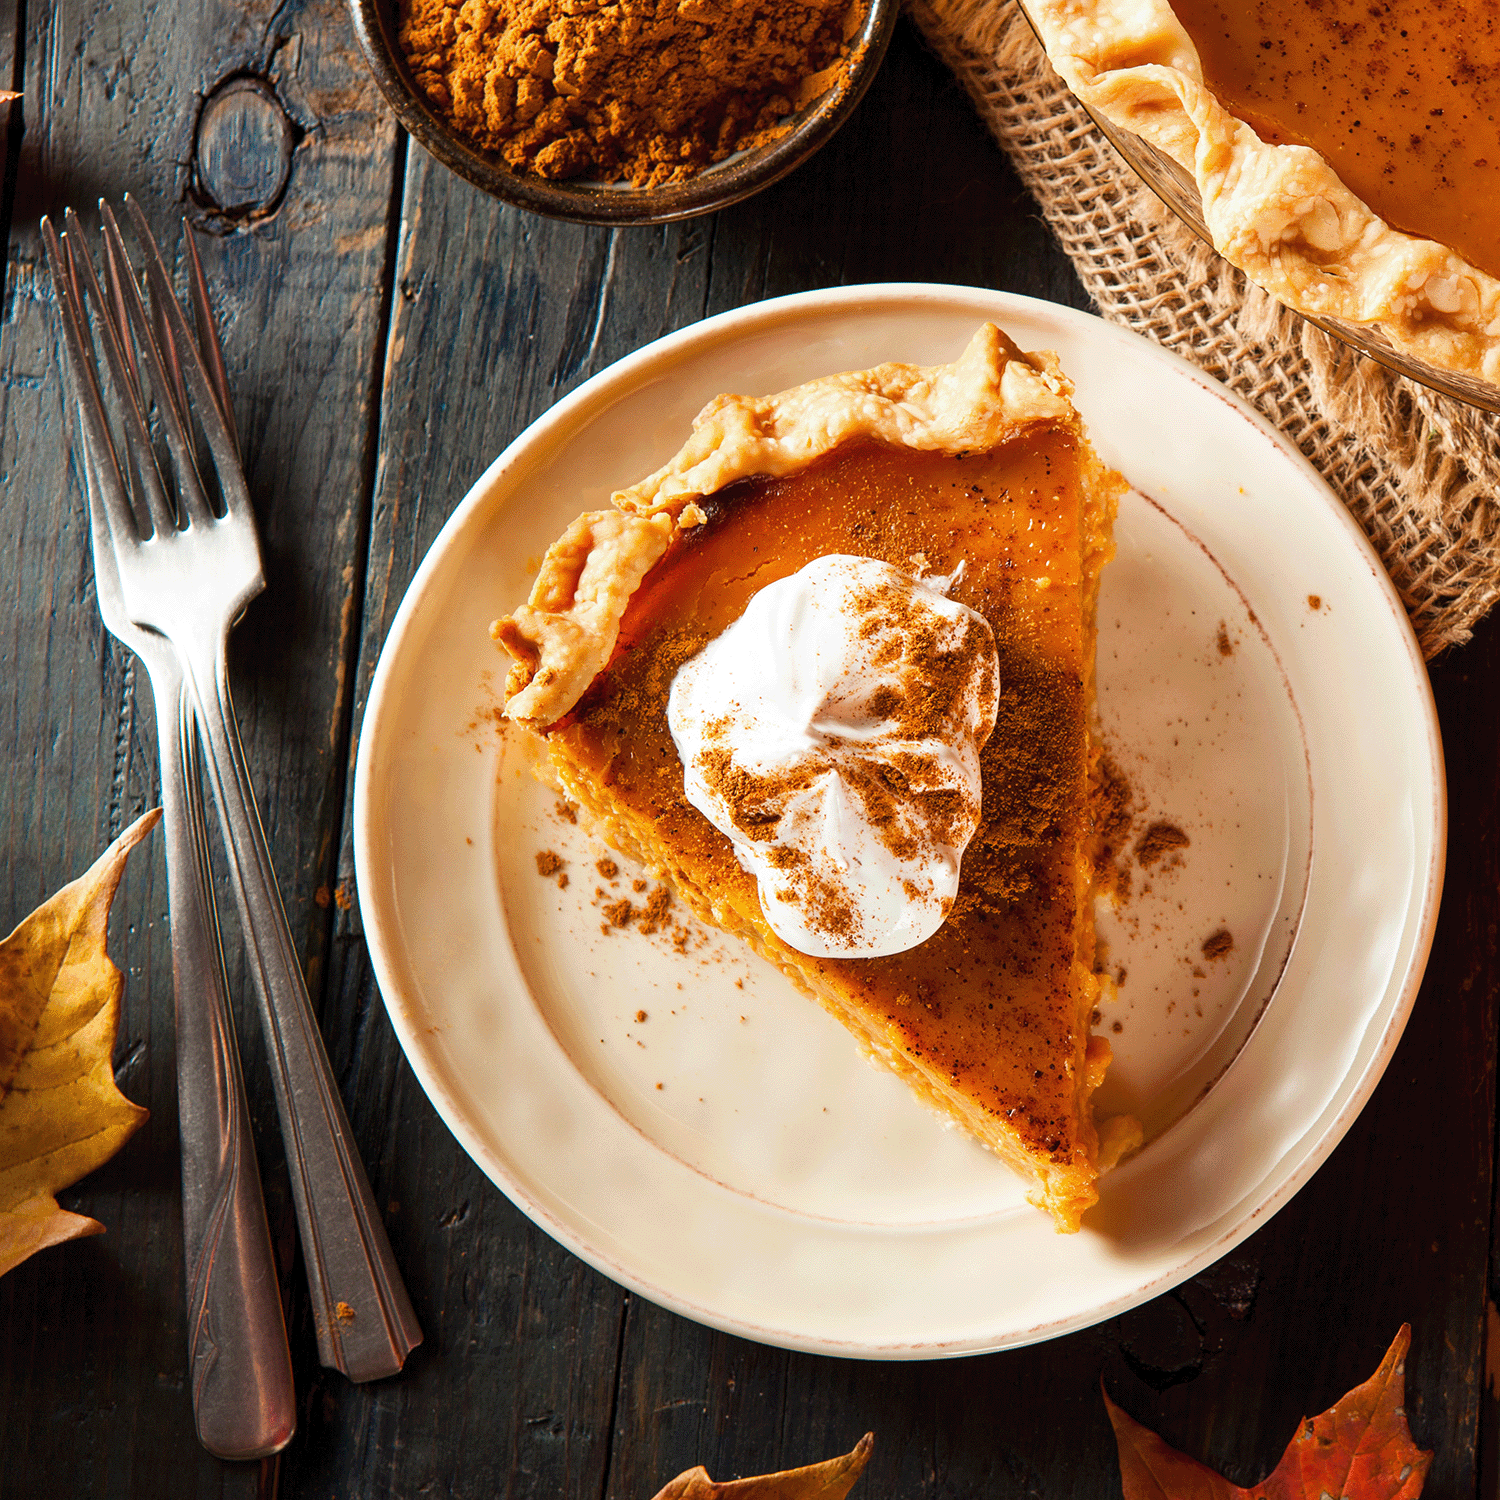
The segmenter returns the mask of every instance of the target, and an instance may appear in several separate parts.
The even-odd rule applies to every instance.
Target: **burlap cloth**
[[[1500,593],[1500,420],[1390,372],[1279,305],[1209,249],[1142,185],[1054,72],[1014,0],[907,0],[908,9],[930,46],[955,72],[1035,199],[1102,315],[1174,350],[1242,396],[1299,445],[1368,533],[1405,603],[1425,655],[1463,641]]]

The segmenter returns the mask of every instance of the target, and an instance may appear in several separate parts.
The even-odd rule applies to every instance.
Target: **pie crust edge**
[[[1166,0],[1025,0],[1052,64],[1075,94],[1091,109],[1161,150],[1195,179],[1215,249],[1272,295],[1301,313],[1379,327],[1394,347],[1434,366],[1500,385],[1500,282],[1440,243],[1394,230],[1347,188],[1319,152],[1304,146],[1267,144],[1247,125],[1229,113],[1205,84],[1198,52]]]
[[[612,494],[613,510],[585,512],[547,551],[527,603],[493,623],[490,634],[514,658],[506,683],[505,715],[534,729],[545,729],[571,710],[613,653],[623,612],[644,577],[666,551],[675,533],[702,524],[696,500],[746,477],[785,477],[852,440],[864,438],[920,450],[954,453],[993,449],[1031,425],[1076,420],[1071,385],[1053,353],[1025,353],[995,325],[986,323],[954,363],[928,367],[894,363],[820,378],[769,397],[718,396],[699,413],[688,441],[667,464],[631,487]]]

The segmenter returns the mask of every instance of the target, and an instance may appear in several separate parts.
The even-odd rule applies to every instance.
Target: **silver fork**
[[[98,605],[105,626],[144,663],[151,681],[158,727],[172,940],[191,1392],[197,1434],[207,1450],[224,1459],[257,1459],[283,1448],[295,1431],[295,1394],[277,1279],[241,1078],[211,878],[198,773],[198,736],[177,658],[166,639],[132,624],[126,611],[101,500],[100,465],[114,465],[114,453],[100,454],[86,431],[81,453],[89,508]],[[42,235],[57,289],[75,390],[92,380],[92,363],[80,356],[87,333],[76,272],[45,218]]]
[[[128,620],[170,641],[199,727],[266,1036],[307,1273],[321,1361],[358,1382],[395,1374],[423,1336],[400,1278],[329,1066],[285,916],[234,721],[227,674],[227,632],[264,583],[253,513],[233,436],[225,423],[212,372],[187,324],[145,217],[127,194],[125,204],[144,255],[151,305],[148,312],[113,214],[102,201],[104,257],[114,301],[104,295],[71,209],[65,220],[85,289],[98,310],[101,339],[120,408],[130,479],[117,463],[101,474],[100,497]],[[145,404],[132,398],[128,351],[133,345],[146,376],[171,463],[159,468]],[[96,451],[108,451],[108,418],[95,383],[80,382],[80,418]],[[193,417],[206,443],[224,514],[218,515],[198,465]],[[200,325],[211,322],[205,294],[195,298]]]

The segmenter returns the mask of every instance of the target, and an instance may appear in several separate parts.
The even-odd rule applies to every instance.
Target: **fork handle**
[[[395,1374],[422,1338],[366,1177],[326,1054],[284,912],[232,710],[222,644],[214,654],[185,655],[184,662],[203,734],[204,748],[271,1059],[273,1081],[303,1249],[321,1362],[360,1382]]]
[[[294,1386],[276,1271],[248,1119],[211,884],[197,761],[196,728],[180,672],[164,658],[151,670],[158,725],[172,941],[191,1393],[197,1434],[207,1450],[222,1459],[249,1460],[278,1452],[289,1441],[297,1426]]]

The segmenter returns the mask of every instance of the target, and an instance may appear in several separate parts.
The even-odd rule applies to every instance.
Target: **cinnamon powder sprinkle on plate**
[[[647,935],[652,934],[666,924],[672,898],[670,890],[664,885],[658,885],[648,896],[639,925],[639,930]]]
[[[1155,822],[1149,826],[1135,846],[1135,856],[1142,867],[1149,869],[1171,856],[1177,855],[1180,850],[1189,846],[1191,840],[1179,827],[1167,822]]]
[[[1209,936],[1202,944],[1201,951],[1205,958],[1213,960],[1226,956],[1235,947],[1232,935],[1227,929],[1221,928]]]

